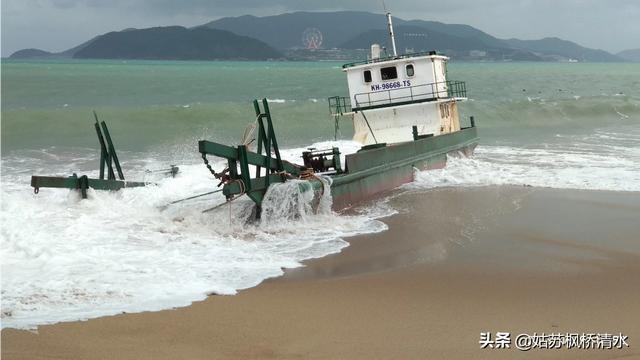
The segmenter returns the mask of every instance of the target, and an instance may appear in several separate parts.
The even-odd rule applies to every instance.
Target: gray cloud
[[[19,48],[35,47],[53,51],[64,50],[101,33],[131,27],[142,27],[177,24],[187,26],[197,25],[221,17],[248,14],[260,16],[292,11],[312,11],[357,10],[375,12],[382,12],[382,1],[358,0],[277,0],[270,1],[256,0],[49,0],[2,0],[2,55],[6,56]],[[469,24],[498,37],[505,38],[515,37],[527,39],[555,36],[574,41],[583,45],[615,52],[627,48],[640,47],[640,0],[440,0],[386,0],[387,4],[396,16],[406,19],[420,19]]]

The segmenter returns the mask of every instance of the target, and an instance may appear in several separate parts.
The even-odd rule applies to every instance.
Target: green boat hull
[[[478,142],[477,129],[473,126],[456,132],[363,151],[346,156],[346,172],[333,177],[331,188],[334,210],[340,210],[351,206],[357,203],[371,198],[378,194],[414,180],[415,169],[424,170],[443,168],[446,164],[447,154],[461,154],[465,156],[471,156]]]
[[[263,99],[262,104],[265,111],[261,111],[259,101],[253,100],[257,118],[257,152],[249,151],[247,145],[231,146],[204,140],[199,141],[199,151],[208,169],[223,186],[222,192],[229,202],[245,194],[257,205],[256,216],[260,216],[262,203],[269,188],[273,184],[285,182],[294,179],[303,179],[309,182],[299,184],[301,192],[313,191],[317,200],[327,191],[326,184],[315,174],[332,172],[330,189],[333,201],[333,210],[340,210],[369,199],[378,194],[414,180],[415,169],[421,170],[440,168],[446,166],[447,154],[455,153],[470,156],[478,142],[477,130],[473,118],[470,119],[471,126],[457,131],[436,136],[426,135],[418,136],[417,127],[413,129],[413,140],[401,143],[388,144],[376,144],[363,147],[357,153],[346,155],[344,169],[339,158],[339,149],[324,150],[314,153],[312,151],[303,153],[304,165],[293,164],[281,159],[269,110],[267,100]],[[208,155],[216,156],[227,159],[228,165],[227,169],[217,173],[209,164]],[[250,170],[250,166],[255,167],[255,174]]]

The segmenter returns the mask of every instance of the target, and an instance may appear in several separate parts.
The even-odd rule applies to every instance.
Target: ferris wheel
[[[308,28],[304,30],[302,37],[302,41],[306,49],[318,49],[321,47],[323,40],[323,36],[320,30],[316,28]]]

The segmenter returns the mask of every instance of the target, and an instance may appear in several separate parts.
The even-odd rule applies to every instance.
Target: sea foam
[[[225,198],[218,194],[166,206],[170,201],[213,190],[217,182],[202,164],[181,165],[181,172],[177,178],[160,179],[155,186],[128,189],[118,192],[89,191],[89,200],[80,200],[78,192],[58,189],[42,189],[37,196],[30,191],[26,174],[3,176],[1,217],[2,225],[2,327],[29,329],[43,324],[86,319],[126,312],[152,311],[188,305],[211,294],[231,295],[240,290],[255,286],[265,279],[282,275],[283,269],[301,267],[301,261],[338,252],[347,245],[343,237],[386,230],[386,225],[374,218],[385,214],[338,215],[321,203],[322,212],[316,213],[308,211],[309,198],[293,192],[301,208],[289,209],[277,208],[279,221],[246,222],[254,204],[244,197],[209,212],[202,211],[223,203]],[[288,198],[286,186],[298,185],[294,182],[271,190],[264,207],[269,211]],[[292,157],[295,151],[282,151],[285,158]],[[294,211],[290,216],[283,216],[282,211]],[[222,163],[213,163],[220,170]]]
[[[437,187],[466,186],[516,185],[571,189],[622,191],[640,191],[640,145],[640,134],[615,132],[608,130],[599,130],[590,135],[563,137],[564,142],[559,144],[542,144],[531,146],[482,145],[477,148],[474,156],[470,158],[449,156],[446,168],[436,170],[416,172],[415,181],[405,187],[415,189],[427,189]]]
[[[212,190],[218,184],[202,163],[181,165],[181,173],[176,178],[156,179],[157,185],[114,192],[89,191],[89,200],[80,200],[76,191],[43,189],[35,196],[28,186],[30,171],[23,164],[28,163],[40,173],[70,173],[79,168],[86,168],[96,161],[96,155],[82,157],[73,152],[52,148],[3,157],[1,222],[2,298],[2,327],[30,329],[42,324],[86,319],[126,312],[152,311],[188,305],[211,294],[229,295],[257,285],[265,279],[282,275],[283,269],[301,266],[301,261],[338,252],[347,245],[343,237],[386,230],[386,225],[376,219],[396,213],[385,201],[369,204],[356,215],[337,214],[329,210],[330,202],[326,191],[319,213],[310,212],[310,193],[301,192],[297,182],[274,186],[267,195],[263,222],[247,223],[253,204],[244,197],[209,212],[202,211],[224,203],[224,197],[216,194],[168,206],[171,201]],[[402,188],[412,190],[449,186],[525,185],[561,188],[624,191],[640,191],[640,134],[633,131],[624,132],[602,129],[587,135],[562,136],[554,143],[522,146],[514,145],[479,145],[473,158],[450,157],[446,168],[416,173],[416,180]],[[317,150],[339,146],[343,157],[359,149],[360,145],[350,141],[329,142],[310,145]],[[131,164],[160,168],[156,156],[127,154]],[[301,148],[281,150],[284,160],[300,163]],[[213,166],[220,171],[225,163],[211,158]],[[143,171],[129,176],[134,179],[146,176]]]

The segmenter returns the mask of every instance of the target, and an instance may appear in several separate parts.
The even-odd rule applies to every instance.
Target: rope
[[[324,181],[322,181],[319,177],[314,174],[313,177],[322,184],[321,197],[324,195],[325,189],[325,185]]]
[[[258,115],[254,123],[250,123],[245,129],[243,136],[242,144],[248,147],[251,144],[255,141],[255,135],[254,137],[255,130],[257,126],[260,115]],[[202,157],[205,165],[210,172],[216,179],[220,179],[224,175],[225,171],[221,173],[216,173],[211,166],[207,158],[206,153],[202,153],[201,157]]]
[[[228,183],[230,184],[236,182],[238,182],[239,183],[240,191],[239,195],[235,196],[238,197],[246,193],[246,187],[244,183],[241,179],[236,179]]]
[[[170,202],[169,204],[175,204],[184,201],[193,199],[220,192],[223,189],[218,189],[220,190],[217,190],[201,194],[193,196],[178,200]]]
[[[246,187],[244,183],[241,179],[236,179],[232,181],[229,183],[238,182],[241,191],[239,194],[223,203],[217,205],[211,208],[202,211],[202,213],[206,213],[216,209],[221,206],[222,206],[229,203],[246,194]]]
[[[222,191],[222,189],[218,190],[217,190],[193,196],[187,198],[181,199],[174,201],[162,206],[158,206],[157,208],[161,211],[162,211],[166,210],[169,206],[183,201],[189,200],[208,195],[216,193]]]
[[[258,125],[258,120],[260,116],[261,115],[258,115],[253,123],[249,123],[245,129],[242,140],[242,144],[248,147],[249,147],[249,145],[255,141],[255,132]]]
[[[307,179],[316,176],[314,175],[314,171],[312,168],[309,168],[302,170],[300,174],[300,179],[305,180]]]

